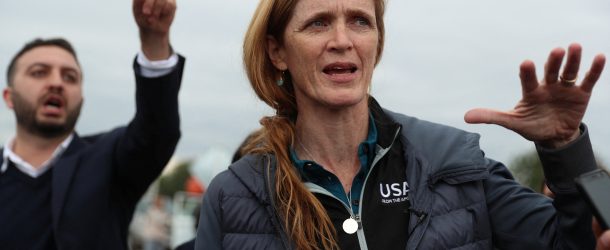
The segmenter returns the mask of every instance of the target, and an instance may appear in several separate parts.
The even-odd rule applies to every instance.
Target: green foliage
[[[509,169],[517,181],[523,185],[528,187],[532,189],[537,192],[542,192],[543,185],[545,180],[543,169],[536,150],[533,149],[514,158],[508,166]],[[597,166],[603,169],[607,169],[603,163],[597,158]]]
[[[184,161],[178,165],[175,169],[168,173],[160,177],[159,182],[159,194],[165,196],[169,197],[173,197],[176,192],[185,190],[185,184],[187,180],[191,175],[189,169],[192,162],[190,161]]]
[[[528,187],[537,192],[541,192],[543,187],[544,179],[544,174],[542,169],[542,165],[537,154],[536,150],[532,150],[518,156],[514,158],[508,166],[516,180],[523,185]]]

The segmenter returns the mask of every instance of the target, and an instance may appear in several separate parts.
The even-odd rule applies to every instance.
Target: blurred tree
[[[544,179],[544,174],[542,168],[542,166],[537,153],[535,149],[519,155],[514,158],[510,163],[508,167],[511,172],[517,181],[523,185],[528,187],[537,192],[541,192],[543,187]]]
[[[173,197],[176,192],[181,191],[185,191],[185,184],[188,179],[191,175],[189,171],[190,166],[193,162],[189,160],[190,161],[185,161],[179,164],[175,169],[170,172],[166,174],[161,176],[159,180],[159,194],[168,197]]]
[[[512,160],[508,166],[509,169],[517,181],[523,185],[528,187],[537,192],[542,192],[543,186],[545,180],[541,162],[535,149],[531,149],[531,150],[519,155]],[[597,162],[598,167],[603,169],[607,169],[598,157]]]

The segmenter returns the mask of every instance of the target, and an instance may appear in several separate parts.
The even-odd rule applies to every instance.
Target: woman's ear
[[[279,43],[275,37],[269,35],[268,37],[267,35],[267,53],[269,57],[274,65],[278,70],[283,71],[287,70],[288,68],[287,64],[284,58],[285,58],[285,54],[283,48]]]

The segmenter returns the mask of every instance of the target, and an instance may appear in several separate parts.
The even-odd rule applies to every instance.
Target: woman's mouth
[[[335,82],[348,82],[352,80],[356,77],[355,73],[359,70],[358,69],[357,65],[352,63],[332,63],[323,68],[323,73],[328,76],[329,79]]]
[[[334,64],[327,65],[322,71],[326,74],[332,75],[341,74],[346,74],[355,73],[358,69],[356,65],[352,63],[332,63]]]

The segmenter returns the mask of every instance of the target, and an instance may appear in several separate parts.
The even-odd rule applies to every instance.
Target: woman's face
[[[320,107],[333,109],[346,107],[365,102],[376,60],[378,41],[378,32],[375,19],[375,8],[373,0],[300,0],[295,7],[294,13],[286,27],[283,39],[283,44],[278,44],[274,38],[269,38],[269,54],[275,66],[280,70],[288,70],[291,76],[299,109]]]

